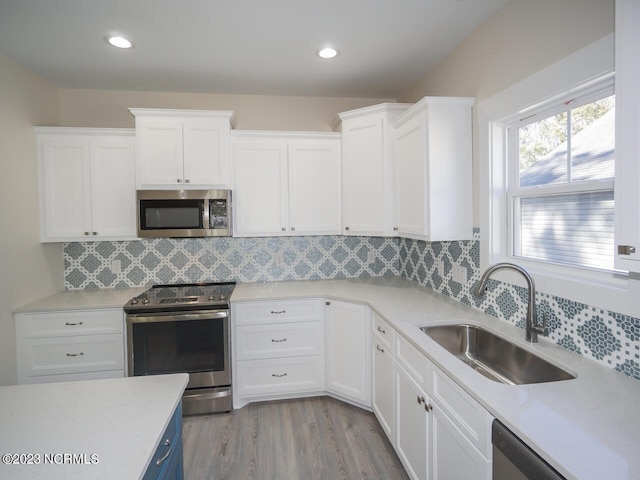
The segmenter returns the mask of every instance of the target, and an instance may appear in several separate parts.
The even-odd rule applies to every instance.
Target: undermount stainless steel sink
[[[550,382],[573,379],[575,376],[513,343],[494,334],[478,326],[465,324],[451,324],[453,325],[430,326],[421,327],[422,331],[447,350],[469,366],[486,377],[497,382],[514,385]]]

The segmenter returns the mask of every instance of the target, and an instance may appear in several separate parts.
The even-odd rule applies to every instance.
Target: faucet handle
[[[544,335],[546,334],[547,318],[547,314],[543,313],[542,325],[536,324],[532,325],[532,329],[539,334]]]

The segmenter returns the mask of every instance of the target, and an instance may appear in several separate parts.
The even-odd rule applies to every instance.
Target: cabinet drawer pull
[[[77,353],[66,353],[67,358],[68,357],[72,357],[83,356],[84,354],[84,352],[81,352]]]
[[[383,334],[386,334],[386,331],[379,326],[377,326],[378,333],[379,332]]]
[[[170,456],[172,449],[171,443],[169,439],[165,439],[164,446],[168,446],[169,448],[165,454],[161,458],[157,460],[156,465],[158,466],[160,465]]]
[[[83,325],[83,324],[82,320],[81,322],[75,322],[77,323],[69,322],[65,322],[65,326],[76,326]]]
[[[275,311],[271,310],[270,313],[273,314],[282,314],[286,313],[286,310]]]
[[[425,403],[424,407],[426,412],[429,412],[433,410],[433,406],[431,404],[427,404]]]
[[[271,339],[271,342],[276,343],[286,342],[288,340],[285,338],[281,338],[283,339]]]
[[[272,374],[272,377],[280,378],[288,376],[287,375],[287,373],[282,373],[284,374]]]
[[[422,404],[426,402],[426,400],[424,396],[417,395],[417,402],[418,404]]]
[[[383,353],[386,351],[382,348],[381,348],[379,344],[376,345],[377,350]]]

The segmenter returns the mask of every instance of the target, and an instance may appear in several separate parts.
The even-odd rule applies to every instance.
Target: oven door
[[[137,376],[176,373],[190,373],[190,380],[187,388],[198,388],[218,386],[227,386],[231,384],[229,321],[229,310],[210,310],[206,311],[127,314],[128,371],[128,376]]]

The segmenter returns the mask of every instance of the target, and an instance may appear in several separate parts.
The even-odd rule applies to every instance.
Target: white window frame
[[[624,272],[607,272],[557,265],[515,257],[509,254],[509,231],[507,220],[509,209],[507,196],[506,127],[515,114],[524,112],[555,97],[569,96],[591,80],[595,82],[614,72],[614,35],[610,34],[488,99],[479,103],[476,108],[476,117],[478,133],[478,160],[480,223],[480,264],[482,272],[490,265],[500,262],[516,263],[527,269],[533,277],[538,291],[616,312],[636,316],[637,310],[638,282],[629,282],[629,275]],[[496,278],[516,285],[525,286],[521,277],[508,271],[497,273]]]
[[[576,88],[576,94],[567,95],[563,94],[544,101],[530,107],[501,122],[505,125],[507,148],[506,152],[507,172],[507,244],[509,249],[508,256],[521,260],[525,258],[515,254],[515,247],[520,241],[520,230],[517,222],[516,199],[531,197],[550,196],[584,192],[609,191],[614,191],[614,178],[603,180],[580,181],[574,182],[570,181],[571,173],[571,164],[567,165],[567,182],[521,187],[520,183],[519,158],[517,129],[523,126],[584,105],[614,94],[614,76],[611,72]],[[613,248],[610,253],[612,266],[615,256]],[[569,268],[590,268],[576,266],[564,265]],[[522,122],[523,118],[528,118],[529,122]],[[569,146],[572,138],[568,137]]]

